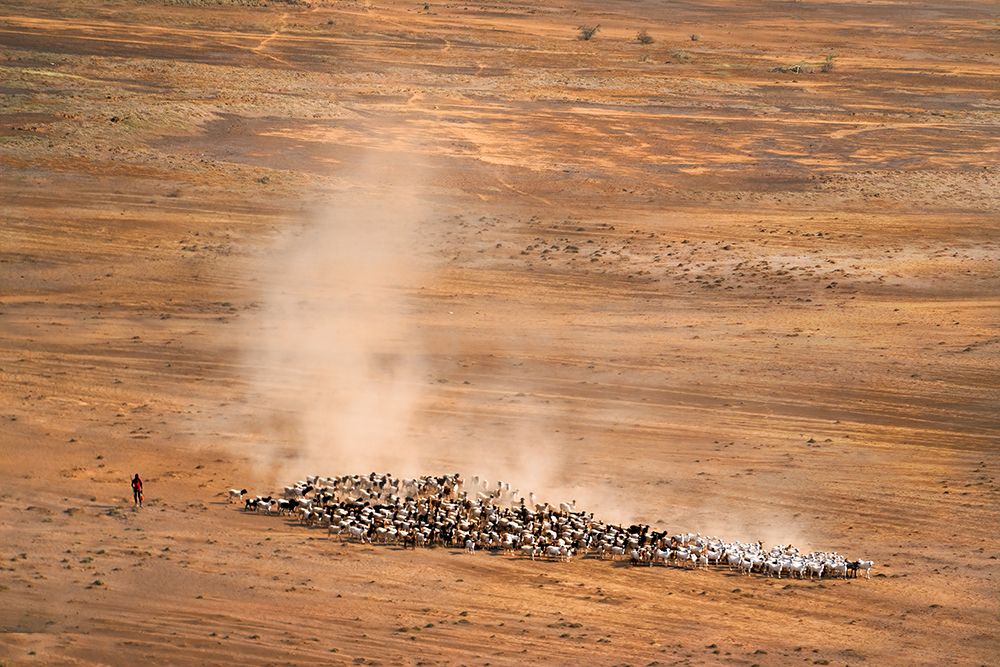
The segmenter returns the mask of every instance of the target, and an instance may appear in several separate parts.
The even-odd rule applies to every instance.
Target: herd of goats
[[[404,548],[444,546],[463,549],[470,554],[480,549],[538,559],[569,561],[575,556],[629,561],[634,565],[671,565],[689,568],[727,567],[743,574],[760,573],[766,576],[807,578],[857,577],[860,571],[868,579],[874,562],[867,560],[850,560],[835,552],[815,552],[804,554],[789,544],[766,549],[762,543],[729,542],[697,533],[670,534],[651,530],[649,525],[618,526],[596,520],[593,514],[576,510],[575,503],[553,505],[536,503],[533,493],[523,498],[505,482],[492,486],[475,476],[467,482],[457,474],[398,480],[389,474],[372,473],[366,476],[310,477],[284,489],[280,497],[264,496],[248,497],[246,489],[229,489],[230,500],[244,502],[244,510],[277,515],[294,515],[305,525],[325,527],[329,535],[364,543],[400,545]]]

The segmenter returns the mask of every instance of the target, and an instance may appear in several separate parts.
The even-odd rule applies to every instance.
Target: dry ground
[[[725,2],[423,3],[46,2],[6,0],[0,6],[0,655],[3,664],[407,663],[993,665],[1000,653],[998,414],[1000,175],[997,164],[1000,65],[995,5],[989,2]],[[416,450],[428,471],[509,463],[550,468],[552,482],[592,489],[594,511],[749,539],[758,536],[870,557],[878,563],[872,581],[810,583],[577,562],[567,565],[340,544],[280,520],[241,514],[219,494],[233,485],[265,490],[288,479],[250,460],[267,439],[294,469],[296,409],[270,414],[268,369],[253,366],[271,336],[257,317],[267,277],[258,271],[282,233],[304,229],[336,202],[392,198],[384,183],[409,182],[428,221],[412,251],[436,268],[422,285],[397,281],[415,348],[390,350],[420,357],[416,413],[402,446]],[[146,474],[148,507],[136,514],[125,496],[134,470]],[[578,25],[602,26],[592,41],[576,40]],[[644,27],[656,41],[645,46],[633,38]],[[375,161],[383,181],[358,167]],[[801,62],[806,72],[772,72]]]

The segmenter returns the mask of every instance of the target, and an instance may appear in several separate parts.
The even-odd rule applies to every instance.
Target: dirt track
[[[978,665],[997,661],[999,496],[1000,184],[997,155],[999,65],[993,3],[759,2],[752,10],[721,2],[430,5],[350,2],[263,6],[61,2],[0,4],[0,501],[0,660],[5,664],[408,663]],[[387,357],[418,357],[413,421],[399,437],[428,471],[546,471],[550,493],[565,486],[599,513],[728,536],[836,550],[876,560],[872,581],[791,582],[600,563],[542,564],[495,556],[346,545],[227,505],[220,492],[237,485],[265,492],[314,463],[295,456],[309,394],[275,405],[285,386],[261,363],[276,332],[260,322],[267,265],[281,236],[307,231],[349,201],[390,202],[400,181],[411,187],[424,221],[411,255],[434,268],[417,284],[400,278],[389,287],[406,307],[404,337],[383,341]],[[135,514],[125,496],[136,469],[147,477],[148,507]],[[263,441],[281,465],[254,465]],[[602,26],[592,41],[576,40],[577,25]],[[643,27],[656,39],[647,46],[633,40]],[[803,62],[808,72],[771,71]]]

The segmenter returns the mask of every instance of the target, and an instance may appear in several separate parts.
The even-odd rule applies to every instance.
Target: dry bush
[[[636,37],[636,41],[642,44],[647,45],[653,43],[654,41],[653,37],[649,35],[646,29],[642,29],[637,33]]]
[[[829,53],[821,64],[815,64],[803,61],[790,65],[775,66],[770,69],[771,72],[801,74],[812,74],[818,71],[825,73],[831,72],[834,68],[834,60],[835,56]]]
[[[582,41],[589,41],[596,35],[600,28],[600,24],[592,26],[579,26],[578,31],[578,39]]]
[[[671,60],[666,62],[687,62],[692,58],[688,52],[678,49],[674,49],[669,52]]]
[[[803,61],[792,65],[777,66],[770,69],[771,72],[785,73],[806,74],[811,73],[815,70],[809,64]]]

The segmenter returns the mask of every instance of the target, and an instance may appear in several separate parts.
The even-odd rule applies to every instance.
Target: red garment
[[[132,487],[134,491],[140,491],[141,493],[142,487],[142,483],[141,479],[133,479],[132,483]]]

